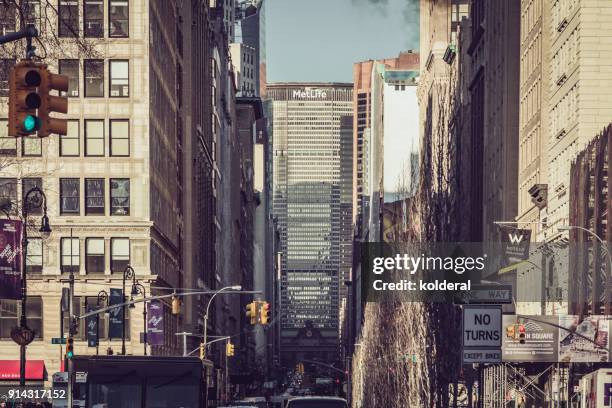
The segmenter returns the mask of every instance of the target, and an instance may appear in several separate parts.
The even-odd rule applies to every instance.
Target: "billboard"
[[[504,332],[502,344],[502,359],[506,362],[553,362],[557,361],[558,355],[558,343],[559,333],[557,316],[536,316],[525,318],[518,318],[514,315],[503,315],[503,328]],[[524,340],[519,339],[518,336],[514,336],[515,330],[512,328],[519,323],[525,328]]]
[[[17,300],[21,299],[21,269],[22,247],[22,222],[18,220],[6,220],[2,219],[0,222],[0,299],[10,299]]]

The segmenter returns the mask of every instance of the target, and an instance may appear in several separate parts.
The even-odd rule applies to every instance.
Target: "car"
[[[291,398],[285,408],[348,408],[346,400],[341,398],[334,397],[312,396],[307,397],[301,397]]]

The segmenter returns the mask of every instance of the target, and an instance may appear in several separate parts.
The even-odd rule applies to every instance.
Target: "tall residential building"
[[[271,100],[274,168],[273,179],[273,215],[277,220],[280,236],[281,267],[280,332],[281,364],[287,366],[297,360],[311,358],[333,361],[339,357],[339,329],[340,287],[348,276],[351,265],[350,257],[352,232],[348,222],[351,218],[352,167],[351,163],[352,139],[351,121],[353,94],[353,84],[333,83],[280,83],[267,85],[267,94]]]
[[[541,230],[540,215],[546,209],[548,190],[547,152],[549,125],[550,58],[549,53],[551,35],[549,5],[547,0],[522,0],[521,5],[520,46],[520,96],[518,170],[518,213],[517,220],[523,228],[528,228],[535,232],[533,238],[543,238],[537,233]]]
[[[361,215],[363,211],[363,194],[364,184],[368,182],[364,177],[364,156],[367,153],[365,147],[367,143],[364,139],[364,131],[371,126],[371,120],[370,116],[371,106],[371,85],[373,68],[377,63],[381,63],[390,68],[414,70],[418,71],[419,67],[419,54],[411,51],[399,53],[398,57],[375,61],[371,60],[359,62],[353,65],[353,82],[354,86],[353,97],[353,180],[354,187],[353,198],[353,218],[354,222],[357,226],[357,234],[360,236]]]
[[[93,54],[71,46],[61,52],[49,47],[46,61],[52,70],[69,77],[68,133],[64,136],[52,135],[47,138],[14,139],[6,135],[6,93],[0,97],[0,155],[10,166],[2,169],[0,195],[8,196],[20,206],[22,194],[34,185],[41,186],[46,195],[52,232],[47,240],[31,234],[28,258],[28,323],[37,330],[37,339],[26,348],[28,361],[43,360],[49,377],[32,380],[50,380],[50,374],[61,370],[60,346],[50,346],[52,337],[60,337],[60,296],[69,272],[75,273],[75,312],[80,315],[96,303],[99,292],[122,287],[123,272],[129,264],[148,295],[163,294],[207,277],[187,275],[183,250],[186,237],[197,236],[198,231],[185,232],[186,210],[194,223],[201,219],[201,209],[181,205],[186,186],[181,163],[193,160],[197,146],[185,144],[185,136],[200,131],[208,141],[207,115],[196,125],[184,121],[186,98],[191,108],[204,101],[190,93],[183,94],[184,89],[203,90],[208,66],[200,44],[205,43],[208,31],[191,28],[191,19],[183,26],[175,0],[140,0],[124,1],[106,0],[88,3],[84,17],[78,2],[52,1],[55,8],[74,17],[63,21],[59,28],[55,15],[48,21],[33,13],[44,41],[55,34],[63,41],[93,41],[101,44]],[[0,300],[0,360],[14,360],[19,348],[10,339],[10,329],[18,323],[19,306],[15,301]],[[158,355],[178,354],[180,347],[177,336],[182,318],[171,314],[169,305],[163,303],[164,337],[162,343],[148,346],[148,353]],[[141,354],[145,351],[139,335],[143,330],[142,303],[127,312],[127,354]],[[116,353],[121,352],[121,338],[109,338],[109,315],[101,315],[100,352],[105,354],[108,347]],[[97,349],[88,345],[83,321],[78,328],[75,344],[75,354],[93,354]],[[183,54],[183,38],[180,32],[190,30],[193,52]],[[204,22],[207,11],[205,3],[192,9],[196,21]],[[13,61],[4,60],[2,66],[9,67]],[[189,272],[195,270],[190,260]]]

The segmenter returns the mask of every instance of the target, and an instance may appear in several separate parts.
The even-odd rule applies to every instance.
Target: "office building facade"
[[[317,358],[331,361],[338,356],[339,338],[340,287],[348,276],[351,264],[352,173],[351,144],[352,84],[306,83],[268,84],[267,93],[272,105],[273,172],[273,215],[277,221],[280,237],[280,326],[281,363],[288,363],[301,358]]]

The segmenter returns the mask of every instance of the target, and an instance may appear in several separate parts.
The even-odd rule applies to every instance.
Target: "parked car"
[[[346,400],[341,398],[331,397],[326,397],[313,396],[309,397],[301,397],[291,398],[287,404],[286,408],[348,408]]]

